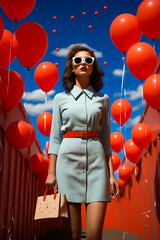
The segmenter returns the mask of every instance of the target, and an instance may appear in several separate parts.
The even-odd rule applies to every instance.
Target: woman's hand
[[[110,177],[110,183],[112,191],[111,196],[112,194],[111,198],[113,199],[117,198],[116,197],[119,193],[119,186],[114,176],[115,175],[111,176]]]
[[[48,173],[48,175],[45,183],[47,188],[47,189],[52,190],[54,190],[54,186],[55,188],[58,193],[58,186],[56,177],[54,173]]]

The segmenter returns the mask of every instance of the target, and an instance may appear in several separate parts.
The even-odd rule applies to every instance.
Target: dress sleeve
[[[62,120],[59,103],[60,103],[60,100],[57,94],[54,98],[53,107],[53,112],[52,123],[51,128],[50,141],[49,147],[48,154],[54,154],[58,155],[58,153],[62,139],[63,134],[61,132]]]
[[[105,94],[106,98],[104,100],[104,108],[101,122],[100,139],[106,155],[110,155],[111,153],[110,135],[110,101],[108,96],[106,95]]]

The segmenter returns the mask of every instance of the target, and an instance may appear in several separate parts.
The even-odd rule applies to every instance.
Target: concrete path
[[[146,239],[130,233],[121,231],[117,229],[106,229],[104,230],[103,231],[103,239],[101,240],[146,240]],[[58,229],[53,232],[47,234],[47,235],[36,238],[33,239],[36,240],[63,240],[64,238],[63,230],[62,229]],[[86,233],[84,229],[82,232],[82,236],[81,240],[85,240],[86,238]]]
[[[104,230],[103,231],[103,236],[102,240],[146,240],[146,239],[130,233],[121,231],[117,229],[106,229]],[[82,236],[81,240],[87,239],[86,238],[86,234],[84,229],[82,232]]]

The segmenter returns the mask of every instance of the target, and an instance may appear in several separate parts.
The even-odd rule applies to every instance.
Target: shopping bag
[[[66,199],[66,195],[61,193],[56,193],[55,187],[54,190],[54,194],[48,195],[47,194],[47,188],[44,194],[44,196],[39,196],[37,199],[36,207],[35,212],[34,220],[42,219],[53,218],[68,217],[67,204]]]

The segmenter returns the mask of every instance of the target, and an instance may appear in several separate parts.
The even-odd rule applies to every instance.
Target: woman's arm
[[[45,183],[47,188],[51,190],[55,189],[54,188],[54,185],[57,191],[58,191],[57,181],[56,176],[56,165],[57,155],[53,154],[50,154],[49,157],[49,162],[48,175]]]
[[[54,187],[55,186],[58,191],[58,189],[56,177],[56,162],[59,150],[62,140],[61,125],[62,127],[62,119],[60,109],[60,102],[61,98],[59,97],[62,95],[58,94],[54,97],[53,109],[52,126],[51,128],[50,141],[48,153],[49,155],[49,163],[48,174],[45,184],[46,182],[46,187],[49,189],[53,189]]]
[[[110,155],[106,155],[106,159],[108,164],[109,170],[110,179],[110,183],[112,191],[112,197],[110,198],[114,199],[119,193],[119,186],[115,178],[113,168],[112,157],[111,153]]]
[[[49,163],[48,174],[52,174],[56,175],[56,165],[57,155],[53,154],[50,154],[49,157]]]

